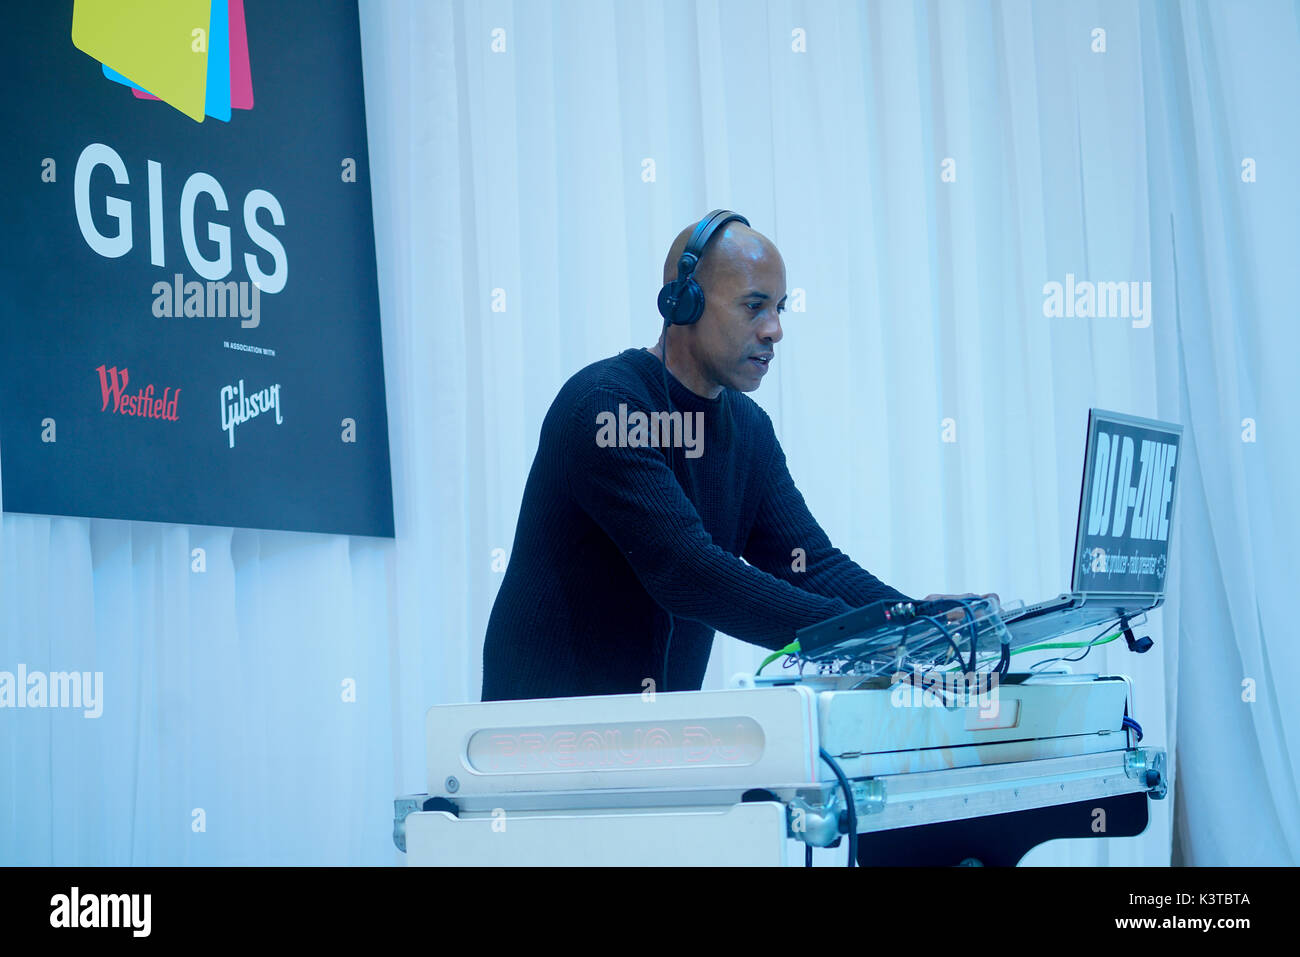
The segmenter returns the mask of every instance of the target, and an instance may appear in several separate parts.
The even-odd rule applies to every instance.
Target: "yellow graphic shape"
[[[211,0],[74,0],[72,39],[74,46],[198,122],[204,120]]]

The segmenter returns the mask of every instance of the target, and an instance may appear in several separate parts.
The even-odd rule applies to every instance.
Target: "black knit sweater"
[[[526,486],[511,557],[490,617],[484,649],[483,700],[492,700],[642,692],[649,677],[658,690],[699,690],[716,630],[775,651],[793,640],[795,630],[882,598],[909,599],[868,573],[832,545],[807,508],[790,475],[767,413],[745,394],[727,388],[713,401],[698,396],[669,376],[673,410],[703,414],[702,448],[629,447],[638,440],[629,429],[627,446],[609,445],[610,430],[600,442],[601,414],[666,411],[661,361],[646,349],[630,349],[580,370],[563,386],[544,420],[538,450]],[[668,653],[667,688],[662,687],[670,610],[676,618]]]

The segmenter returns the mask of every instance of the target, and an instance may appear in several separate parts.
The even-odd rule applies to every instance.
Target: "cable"
[[[856,809],[849,783],[847,778],[837,762],[824,748],[819,747],[819,756],[828,764],[835,775],[844,794],[846,802],[847,814],[848,846],[849,845],[847,867],[856,867],[858,842]]]
[[[969,665],[962,657],[959,647],[951,634],[935,615],[918,615],[916,620],[924,620],[933,622],[942,631],[952,647],[958,660],[962,665],[963,673],[974,673],[977,669],[977,618],[969,600],[960,598],[945,599],[946,605],[950,609],[959,605],[965,612],[963,624],[956,627],[958,631],[968,623],[970,627],[970,643],[971,647]],[[927,603],[933,605],[939,602]]]
[[[1137,737],[1137,743],[1141,742],[1144,736],[1141,726],[1136,720],[1129,716],[1125,715],[1122,723],[1124,727],[1131,728],[1135,733]]]
[[[972,659],[971,666],[967,667],[965,660],[963,659],[959,648],[952,634],[944,624],[937,617],[931,616],[918,616],[916,620],[923,620],[932,622],[943,634],[949,643],[962,667],[963,673],[971,673],[974,669],[974,656],[972,652]]]
[[[969,620],[970,628],[971,658],[971,662],[970,671],[974,673],[977,669],[976,659],[977,637],[976,617],[969,600],[962,598],[957,599],[964,609]]]
[[[1039,674],[1049,666],[1059,662],[1078,662],[1086,658],[1091,649],[1090,645],[1081,655],[1075,656],[1059,656],[1038,662],[1030,666],[1028,670],[1031,675]]]
[[[1085,644],[1084,653],[1076,657],[1070,656],[1060,656],[1035,663],[1030,668],[1030,674],[1036,674],[1048,665],[1060,661],[1076,662],[1083,660],[1094,647],[1104,642],[1101,638],[1112,625],[1107,625],[1097,636]]]
[[[977,660],[978,622],[973,606],[973,600],[962,598],[956,598],[952,600],[960,604],[966,613],[967,621],[970,627],[971,655],[970,672],[978,672]],[[997,663],[992,670],[991,674],[1004,675],[1009,674],[1011,653],[1008,634],[1007,641],[999,641],[1000,646]],[[977,599],[990,605],[991,610],[991,604],[988,599]]]
[[[1097,646],[1111,642],[1122,636],[1122,630],[1112,634],[1101,640],[1092,642],[1071,642],[1034,644],[1017,649],[1011,654],[1020,654],[1028,651],[1050,649],[1087,647],[1091,645]]]
[[[766,666],[781,657],[787,655],[797,655],[800,650],[800,645],[798,639],[783,648],[774,652],[765,658],[756,671],[756,676],[761,673]]]

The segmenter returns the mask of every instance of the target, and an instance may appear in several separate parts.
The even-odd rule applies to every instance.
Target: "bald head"
[[[774,357],[774,347],[782,338],[780,315],[786,306],[786,266],[772,241],[739,221],[732,221],[713,233],[693,273],[705,293],[702,312],[690,322],[665,322],[653,353],[665,357],[665,364],[688,389],[705,398],[716,398],[725,387],[744,392],[756,390]],[[664,265],[664,284],[676,281],[679,262],[697,223],[684,228],[672,243]]]
[[[739,221],[733,221],[713,233],[693,274],[701,286],[706,286],[721,274],[770,257],[780,258],[779,252],[768,238]],[[664,264],[663,280],[666,284],[676,279],[680,258],[698,224],[693,223],[682,230],[672,243]]]

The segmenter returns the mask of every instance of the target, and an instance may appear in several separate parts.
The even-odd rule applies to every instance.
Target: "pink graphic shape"
[[[229,0],[228,14],[229,20],[230,78],[232,108],[252,110],[254,102],[243,0]]]

